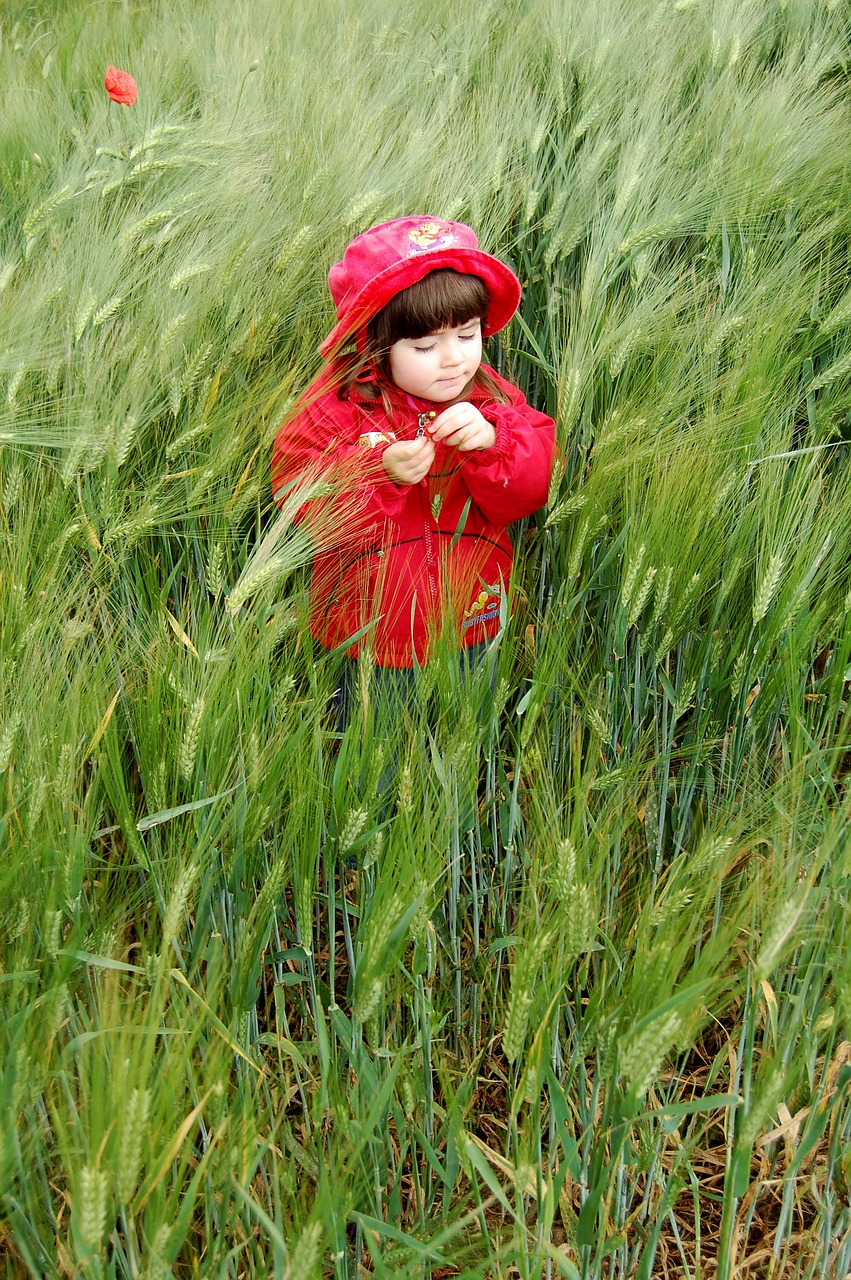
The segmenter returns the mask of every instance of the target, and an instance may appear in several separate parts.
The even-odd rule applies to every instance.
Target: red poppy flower
[[[112,66],[109,66],[104,77],[104,84],[110,98],[117,103],[130,106],[135,103],[137,96],[137,83],[131,75]]]

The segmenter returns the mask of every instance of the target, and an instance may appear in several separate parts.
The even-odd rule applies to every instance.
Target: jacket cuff
[[[383,455],[390,442],[372,449],[372,456],[370,460],[372,464],[371,477],[373,485],[379,490],[383,490],[389,494],[396,494],[403,486],[398,485],[390,476],[383,465]]]
[[[376,448],[372,450],[366,477],[373,493],[373,500],[386,516],[395,520],[404,506],[407,495],[407,486],[397,484],[389,475],[383,466],[382,459],[384,448]]]

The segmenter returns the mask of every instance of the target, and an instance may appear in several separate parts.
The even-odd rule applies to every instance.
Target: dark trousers
[[[375,723],[383,734],[391,733],[399,722],[413,711],[419,682],[424,674],[418,667],[404,668],[383,667],[375,665],[370,673],[369,692]],[[337,732],[343,733],[361,704],[360,674],[358,659],[345,658],[341,669],[339,683],[333,699]],[[486,659],[488,651],[487,641],[458,651],[459,673],[462,680],[479,668]]]

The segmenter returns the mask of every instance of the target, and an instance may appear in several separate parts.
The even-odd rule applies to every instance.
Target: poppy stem
[[[233,116],[230,123],[226,137],[229,137],[238,113],[245,85],[249,76],[259,68],[259,60],[255,60],[250,65],[242,80]]]

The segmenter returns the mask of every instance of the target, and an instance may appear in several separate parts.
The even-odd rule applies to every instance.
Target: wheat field
[[[839,0],[513,0],[404,6],[397,0],[5,0],[0,13],[0,908],[0,1252],[7,1277],[552,1280],[839,1280],[851,1274],[851,1001],[849,801],[851,322],[848,7]],[[373,722],[368,661],[361,664],[359,710],[340,739],[331,707],[341,655],[316,652],[306,630],[306,577],[316,542],[270,502],[269,455],[276,427],[319,364],[315,347],[332,323],[325,274],[351,236],[373,222],[415,211],[465,220],[523,279],[522,310],[489,353],[557,423],[558,454],[548,507],[517,527],[512,607],[485,666],[462,682],[450,651],[422,670],[411,718],[388,737]],[[109,64],[136,77],[134,105],[110,103],[102,81]]]

